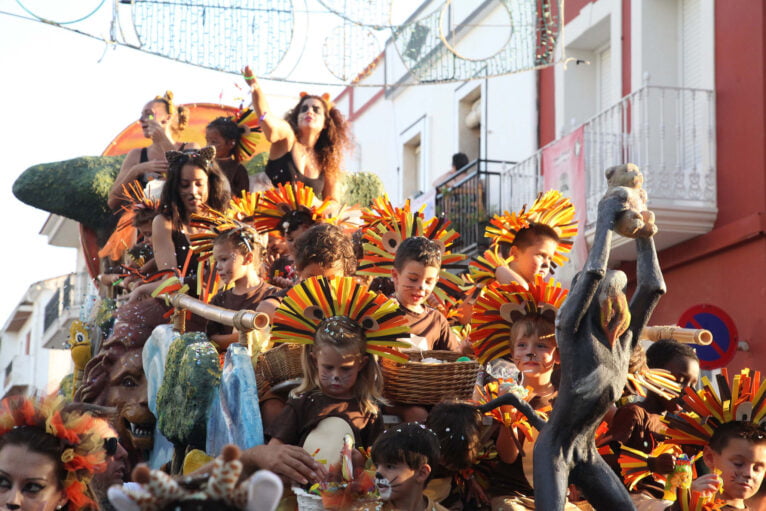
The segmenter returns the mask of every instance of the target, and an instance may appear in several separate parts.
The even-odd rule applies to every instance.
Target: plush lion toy
[[[627,203],[628,207],[617,219],[614,231],[623,236],[636,239],[639,235],[648,236],[656,234],[657,228],[654,222],[654,213],[647,209],[647,195],[643,187],[644,178],[639,168],[635,164],[629,163],[608,168],[605,172],[608,185],[606,196],[619,196]]]

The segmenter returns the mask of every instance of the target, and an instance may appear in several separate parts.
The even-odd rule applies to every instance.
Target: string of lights
[[[41,12],[34,12],[20,0],[15,1],[30,17],[4,11],[0,13],[44,23],[88,37],[203,68],[235,74],[249,61],[258,77],[276,81],[322,86],[352,85],[359,87],[405,86],[452,82],[509,74],[542,68],[565,61],[563,46],[563,0],[499,0],[493,3],[483,3],[457,22],[452,0],[438,0],[430,11],[418,10],[401,24],[393,24],[393,0],[304,0],[303,9],[288,0],[113,0],[108,40],[76,25],[90,18],[107,3],[103,0],[91,11],[77,19],[64,22],[54,21]],[[316,63],[311,60],[318,52],[325,72],[316,72]],[[387,72],[374,73],[385,62]],[[304,57],[312,62],[311,70],[302,62]],[[477,38],[487,43],[476,44]]]

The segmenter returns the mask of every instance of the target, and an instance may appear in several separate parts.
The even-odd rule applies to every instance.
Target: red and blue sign
[[[732,319],[725,311],[713,305],[701,304],[692,307],[682,314],[677,324],[683,328],[706,329],[712,333],[713,337],[712,344],[705,346],[692,344],[699,358],[701,369],[710,370],[724,367],[730,363],[736,352],[738,345],[738,335],[736,327]]]

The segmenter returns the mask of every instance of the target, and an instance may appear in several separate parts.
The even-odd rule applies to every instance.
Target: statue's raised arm
[[[575,278],[570,294],[559,312],[556,331],[561,363],[561,380],[554,408],[535,445],[534,454],[535,506],[539,511],[559,511],[564,509],[568,483],[574,483],[583,491],[591,505],[599,511],[630,510],[635,508],[623,484],[598,453],[595,444],[595,433],[609,407],[619,398],[626,383],[631,352],[665,288],[652,237],[656,231],[653,215],[646,208],[646,195],[641,186],[643,179],[636,166],[628,165],[607,170],[610,188],[599,204],[593,245],[584,268]],[[625,294],[628,280],[622,271],[607,270],[612,232],[635,238],[637,249],[637,288],[629,304]]]

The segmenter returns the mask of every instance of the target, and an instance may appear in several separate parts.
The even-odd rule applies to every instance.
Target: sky
[[[76,269],[76,249],[49,246],[45,236],[38,234],[49,214],[23,204],[12,195],[12,183],[28,167],[41,163],[60,161],[87,155],[100,155],[112,139],[137,118],[145,102],[172,89],[178,104],[200,102],[218,103],[221,95],[225,104],[236,105],[241,94],[235,84],[242,84],[242,77],[202,69],[89,38],[46,24],[17,18],[0,13],[0,117],[0,138],[4,155],[0,179],[0,212],[5,223],[0,228],[4,239],[0,253],[0,265],[4,270],[2,292],[0,296],[0,325],[4,324],[33,282],[69,273]],[[86,13],[99,3],[95,0],[64,2],[57,0],[24,0],[25,5],[58,20],[48,13],[57,6],[67,5],[72,12],[54,13],[66,17]],[[261,82],[273,104],[281,105],[283,112],[305,87],[267,81]],[[24,14],[18,4],[11,0],[0,0],[0,11]],[[95,20],[89,32],[108,34],[108,17],[106,22]]]

